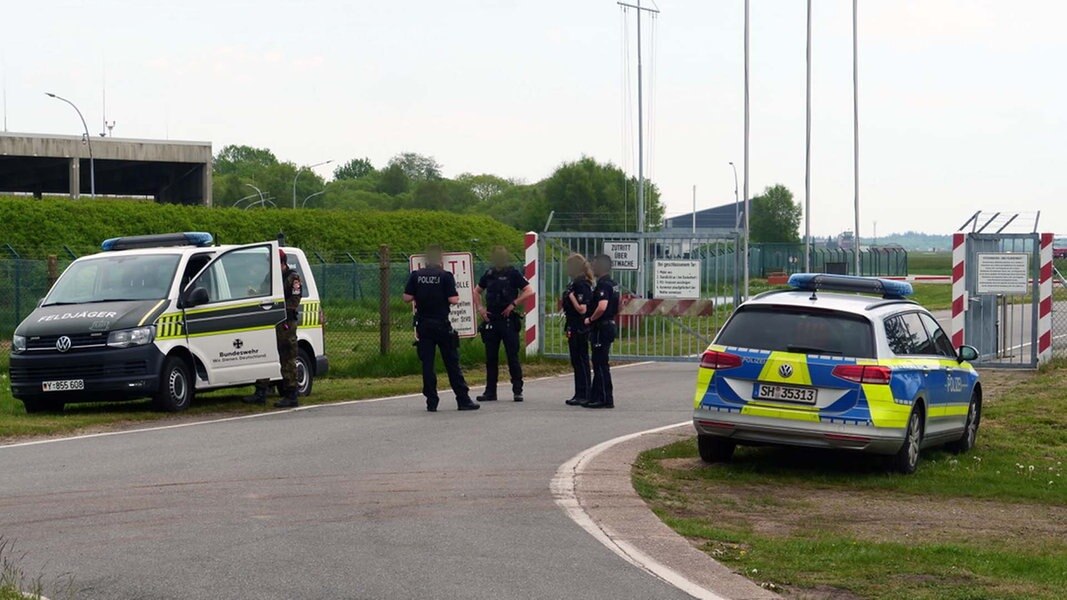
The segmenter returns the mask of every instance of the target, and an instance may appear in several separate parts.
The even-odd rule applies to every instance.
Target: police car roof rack
[[[812,291],[812,300],[817,299],[816,292],[820,290],[882,295],[885,300],[901,300],[914,293],[910,283],[877,278],[843,275],[808,273],[799,273],[791,275],[788,281],[789,286],[797,290]]]
[[[186,232],[178,233],[146,235],[112,238],[104,241],[101,245],[102,251],[117,251],[124,250],[187,246],[204,247],[212,245],[213,239],[211,234],[203,232]]]

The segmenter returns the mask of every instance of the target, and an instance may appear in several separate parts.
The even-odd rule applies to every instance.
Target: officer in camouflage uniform
[[[283,293],[286,311],[285,320],[276,326],[277,341],[282,381],[280,387],[282,399],[273,405],[278,408],[292,408],[298,406],[297,366],[296,361],[298,352],[297,331],[300,305],[303,291],[301,278],[294,270],[290,269],[285,252],[279,248],[279,257],[282,271],[283,285]],[[244,399],[245,402],[256,404],[265,404],[269,381],[261,380],[256,383],[256,390],[254,395]]]

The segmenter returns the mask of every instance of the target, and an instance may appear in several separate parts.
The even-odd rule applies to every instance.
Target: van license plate
[[[754,397],[758,399],[801,403],[815,405],[817,400],[817,390],[814,388],[761,384],[755,384]]]
[[[84,380],[61,380],[59,381],[47,381],[42,383],[42,388],[44,392],[52,392],[77,391],[84,390]]]

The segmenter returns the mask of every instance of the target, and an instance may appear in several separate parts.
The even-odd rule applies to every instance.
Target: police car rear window
[[[749,306],[740,308],[723,328],[716,341],[720,345],[752,349],[862,358],[875,358],[873,329],[869,321],[856,315],[834,311],[776,306]]]

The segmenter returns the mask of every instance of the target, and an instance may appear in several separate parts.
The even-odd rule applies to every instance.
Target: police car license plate
[[[813,388],[777,385],[765,384],[756,384],[753,395],[754,398],[759,399],[792,402],[815,405],[817,399],[817,389]]]
[[[44,392],[52,392],[77,391],[84,390],[84,380],[61,380],[59,381],[47,381],[42,383],[42,388]]]

